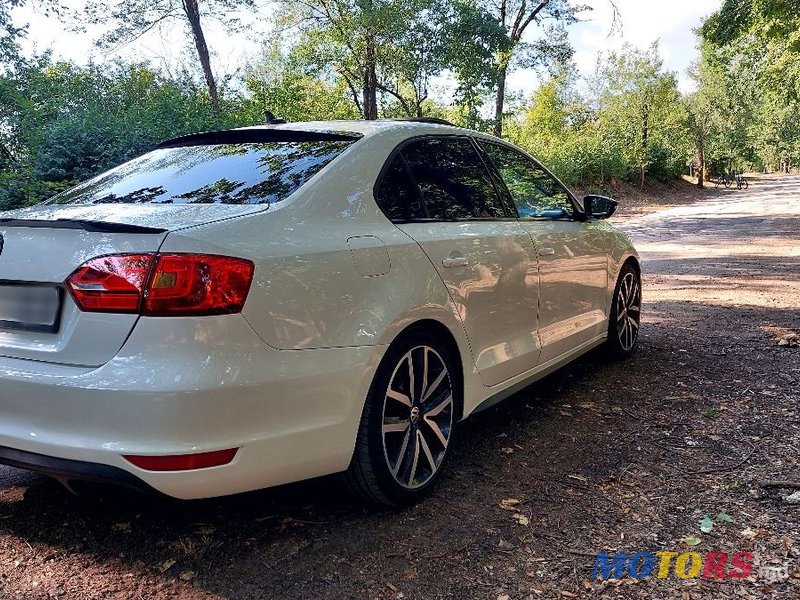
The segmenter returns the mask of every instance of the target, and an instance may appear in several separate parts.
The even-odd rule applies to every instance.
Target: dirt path
[[[349,502],[330,481],[318,481],[223,500],[186,504],[122,495],[89,502],[71,498],[46,478],[0,467],[0,598],[464,598],[468,599],[529,598],[798,598],[800,507],[782,501],[791,490],[766,493],[758,485],[768,479],[800,481],[800,349],[777,347],[777,336],[800,329],[800,177],[758,180],[748,191],[716,194],[705,202],[620,221],[636,240],[645,261],[645,316],[641,352],[628,362],[610,364],[593,354],[460,427],[461,444],[449,475],[431,499],[402,513],[371,509]],[[686,551],[686,537],[698,537],[697,551],[754,551],[762,562],[791,563],[792,579],[771,585],[762,578],[719,582],[670,578],[613,583],[590,580],[595,551]],[[733,523],[719,521],[708,535],[699,531],[700,518],[721,513],[732,516]],[[503,499],[518,499],[521,518],[499,506]]]

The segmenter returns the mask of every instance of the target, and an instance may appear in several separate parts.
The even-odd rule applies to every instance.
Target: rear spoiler
[[[206,132],[190,134],[165,141],[156,146],[156,149],[193,146],[256,143],[281,142],[336,141],[346,141],[353,142],[363,137],[361,134],[348,132],[331,132],[304,130],[252,128]]]
[[[153,234],[167,233],[167,229],[149,227],[112,222],[76,219],[63,219],[49,220],[27,219],[0,218],[0,227],[50,228],[71,229],[81,229],[89,232],[110,233]]]

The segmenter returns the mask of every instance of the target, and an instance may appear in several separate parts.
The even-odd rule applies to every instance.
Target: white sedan
[[[186,499],[227,495],[339,472],[353,489],[372,501],[397,505],[413,501],[430,491],[454,446],[454,423],[493,404],[598,345],[617,357],[635,351],[640,320],[640,264],[628,238],[605,222],[617,204],[595,195],[580,202],[533,157],[497,138],[429,120],[282,124],[184,136],[36,206],[0,213],[0,462],[52,475],[69,486],[80,480],[106,481]]]

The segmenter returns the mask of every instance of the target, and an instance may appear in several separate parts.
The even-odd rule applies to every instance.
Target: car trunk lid
[[[0,235],[2,239],[0,250],[0,356],[82,366],[98,366],[107,362],[120,350],[139,317],[134,314],[84,313],[78,309],[64,285],[65,280],[87,260],[102,255],[157,252],[169,231],[263,210],[265,206],[145,206],[41,206],[0,213]]]

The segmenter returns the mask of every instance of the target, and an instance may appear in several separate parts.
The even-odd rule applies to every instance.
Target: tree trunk
[[[374,120],[378,118],[377,97],[377,79],[375,59],[375,45],[374,36],[369,32],[365,38],[366,45],[364,69],[363,90],[363,100],[362,104],[363,110],[363,115],[365,120]]]
[[[649,141],[649,106],[646,102],[643,106],[642,121],[641,154],[640,173],[640,190],[644,190],[645,181],[647,158],[647,153]]]
[[[699,163],[697,176],[698,180],[697,182],[697,186],[702,189],[704,186],[706,167],[706,161],[704,145],[704,141],[701,136],[698,140],[698,163]]]
[[[506,88],[507,66],[501,66],[498,72],[498,76],[496,96],[495,107],[495,119],[493,131],[494,135],[501,138],[502,132],[504,107]]]
[[[212,110],[215,115],[219,115],[220,111],[218,92],[213,73],[211,67],[209,53],[203,30],[201,24],[198,0],[183,0],[183,7],[188,20],[206,82],[210,99]]]

